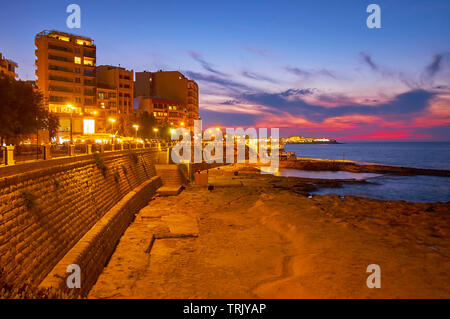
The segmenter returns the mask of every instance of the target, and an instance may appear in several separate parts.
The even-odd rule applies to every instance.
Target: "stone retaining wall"
[[[66,158],[0,168],[0,268],[3,268],[7,281],[16,284],[26,283],[39,284],[79,240],[109,211],[126,196],[139,196],[129,203],[127,207],[139,206],[152,193],[146,188],[141,195],[129,193],[141,185],[151,185],[150,190],[157,184],[147,182],[156,175],[154,164],[159,163],[165,150],[135,150],[133,155],[128,151],[113,152],[101,154],[100,161],[96,161],[93,155]],[[119,225],[114,224],[114,229],[121,229]],[[94,249],[93,254],[102,253]],[[129,217],[123,217],[125,224]]]
[[[39,286],[43,288],[48,288],[67,289],[67,276],[71,274],[66,272],[69,265],[75,264],[79,266],[81,271],[81,289],[76,291],[83,295],[87,294],[96,281],[113,252],[120,238],[128,226],[133,220],[136,213],[142,208],[148,204],[150,198],[154,195],[156,191],[162,184],[160,176],[156,176],[136,188],[130,192],[102,217],[61,260],[47,276]]]

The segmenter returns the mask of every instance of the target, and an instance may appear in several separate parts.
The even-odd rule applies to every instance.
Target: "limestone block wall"
[[[104,215],[59,262],[40,284],[41,288],[54,288],[67,290],[67,266],[74,264],[79,265],[81,273],[80,289],[76,289],[76,293],[86,295],[95,283],[113,252],[118,242],[128,226],[132,221],[136,213],[145,206],[162,184],[160,176],[155,176],[137,187],[123,198]]]
[[[33,284],[39,284],[67,253],[106,213],[129,193],[156,175],[154,164],[160,162],[161,150],[133,150],[134,156],[128,151],[107,153],[101,154],[100,160],[95,160],[94,155],[90,155],[19,165],[14,167],[0,168],[0,266],[4,271],[9,282],[19,284],[27,281]],[[107,170],[102,169],[103,164]]]

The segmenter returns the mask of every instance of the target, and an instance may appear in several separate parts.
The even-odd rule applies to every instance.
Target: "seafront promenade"
[[[255,167],[235,164],[209,170],[209,182],[212,187],[189,185],[178,196],[164,197],[155,196],[138,214],[119,242],[114,253],[89,294],[89,298],[399,298],[450,298],[450,287],[448,282],[450,247],[449,203],[412,203],[400,201],[379,201],[350,196],[340,197],[335,195],[309,196],[311,186],[312,180],[261,175]],[[377,264],[381,266],[382,289],[368,289],[366,283],[367,276],[366,267],[371,264]]]

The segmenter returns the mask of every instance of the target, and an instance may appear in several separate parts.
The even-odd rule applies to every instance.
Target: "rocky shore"
[[[408,176],[409,175],[420,175],[437,176],[450,177],[450,171],[448,170],[427,169],[396,166],[368,163],[363,163],[352,161],[336,160],[312,159],[300,158],[295,161],[284,161],[280,162],[280,167],[285,168],[289,168],[302,170],[319,171],[344,171],[358,173],[370,173],[387,174]]]
[[[261,175],[258,168],[235,164],[209,170],[209,182],[213,187],[188,186],[178,197],[155,197],[137,216],[122,238],[114,254],[90,293],[89,298],[450,298],[450,284],[447,277],[450,271],[450,203],[415,203],[400,201],[381,201],[350,196],[340,197],[335,195],[311,196],[309,192],[325,183],[341,182]],[[381,289],[369,289],[365,281],[369,275],[366,270],[371,263],[381,267]]]

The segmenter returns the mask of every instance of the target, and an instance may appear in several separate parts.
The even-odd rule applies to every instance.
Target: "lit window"
[[[94,134],[95,132],[95,120],[89,119],[84,119],[83,122],[84,130],[84,134]]]
[[[79,64],[81,64],[81,58],[79,57],[75,57],[74,59],[74,63]]]
[[[93,60],[84,58],[84,65],[94,66],[92,65],[94,65],[94,61]]]
[[[79,39],[77,39],[76,43],[80,45],[90,45],[92,44],[88,41],[83,40]]]

